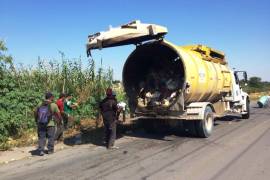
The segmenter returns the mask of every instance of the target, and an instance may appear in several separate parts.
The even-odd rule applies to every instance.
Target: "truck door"
[[[137,44],[141,43],[145,41],[156,39],[162,39],[167,32],[167,28],[159,25],[151,24],[146,24],[142,23],[139,21],[134,21],[116,28],[111,28],[107,31],[101,32],[96,33],[88,36],[87,49],[87,56],[91,55],[90,51],[93,49],[102,49],[102,48],[118,46],[132,44]]]
[[[234,101],[239,101],[239,103],[242,99],[242,90],[240,82],[241,80],[245,82],[247,82],[247,75],[245,71],[236,71],[232,74],[234,74],[233,87],[233,97]],[[242,75],[242,79],[241,77]]]

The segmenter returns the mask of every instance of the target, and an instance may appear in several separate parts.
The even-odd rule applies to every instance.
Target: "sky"
[[[38,55],[43,59],[60,59],[59,51],[64,52],[67,58],[76,58],[81,57],[84,62],[87,62],[86,51],[85,45],[87,40],[87,36],[96,32],[107,30],[110,25],[114,27],[124,24],[137,19],[144,23],[152,23],[162,25],[168,27],[168,33],[165,37],[166,40],[178,45],[203,44],[225,52],[227,60],[231,68],[239,70],[246,70],[249,76],[256,76],[260,77],[265,81],[270,81],[270,0],[189,0],[118,0],[112,1],[98,0],[94,1],[80,0],[0,0],[0,39],[4,40],[9,50],[8,53],[12,55],[16,64],[33,65],[37,65]],[[118,47],[92,51],[93,57],[98,65],[102,59],[102,66],[106,68],[110,67],[114,70],[114,79],[121,79],[123,65],[127,57],[135,49],[134,45]]]

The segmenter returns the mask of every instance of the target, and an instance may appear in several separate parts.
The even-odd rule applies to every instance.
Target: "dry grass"
[[[36,144],[38,139],[37,134],[37,132],[33,130],[28,130],[30,131],[26,131],[20,134],[21,135],[17,137],[19,138],[8,138],[8,141],[1,145],[1,147],[0,151],[9,150],[15,147],[19,147],[28,146]]]
[[[81,121],[80,119],[80,124],[75,126],[74,128],[71,128],[65,131],[64,139],[65,138],[70,138],[76,136],[76,135],[81,133],[83,131],[91,129],[91,130],[97,128],[97,125],[96,120],[92,119],[82,119]],[[103,124],[99,124],[98,127],[98,128],[103,126],[101,125]]]
[[[38,137],[37,136],[37,132],[34,130],[29,130],[29,131],[22,132],[18,138],[9,138],[7,142],[1,147],[3,147],[0,151],[7,150],[9,150],[15,147],[21,147],[28,146],[32,145],[37,144]],[[74,128],[71,128],[65,131],[64,136],[65,140],[66,139],[74,137],[79,134],[83,131],[95,130],[96,128],[100,128],[102,127],[102,123],[99,123],[97,127],[97,125],[96,120],[92,119],[82,119],[80,122],[80,124],[75,126]]]
[[[261,96],[268,95],[270,96],[270,91],[266,92],[250,93],[249,95],[251,100],[258,100]]]

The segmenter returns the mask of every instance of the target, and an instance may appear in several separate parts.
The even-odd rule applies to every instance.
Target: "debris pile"
[[[152,72],[147,77],[146,81],[141,81],[139,85],[140,89],[138,99],[138,106],[141,107],[155,107],[160,106],[165,108],[170,106],[173,101],[177,96],[180,91],[179,90],[182,84],[180,79],[178,78],[174,78],[168,77],[168,73],[161,73],[157,74]]]

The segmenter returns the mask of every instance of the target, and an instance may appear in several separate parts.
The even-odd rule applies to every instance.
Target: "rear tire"
[[[204,118],[203,120],[199,120],[195,121],[195,126],[197,133],[198,137],[204,138],[208,138],[212,133],[214,125],[214,114],[212,108],[209,106],[207,106],[204,113]]]
[[[242,119],[249,119],[250,115],[250,104],[249,99],[246,99],[246,106],[247,114],[243,114],[242,117]]]

